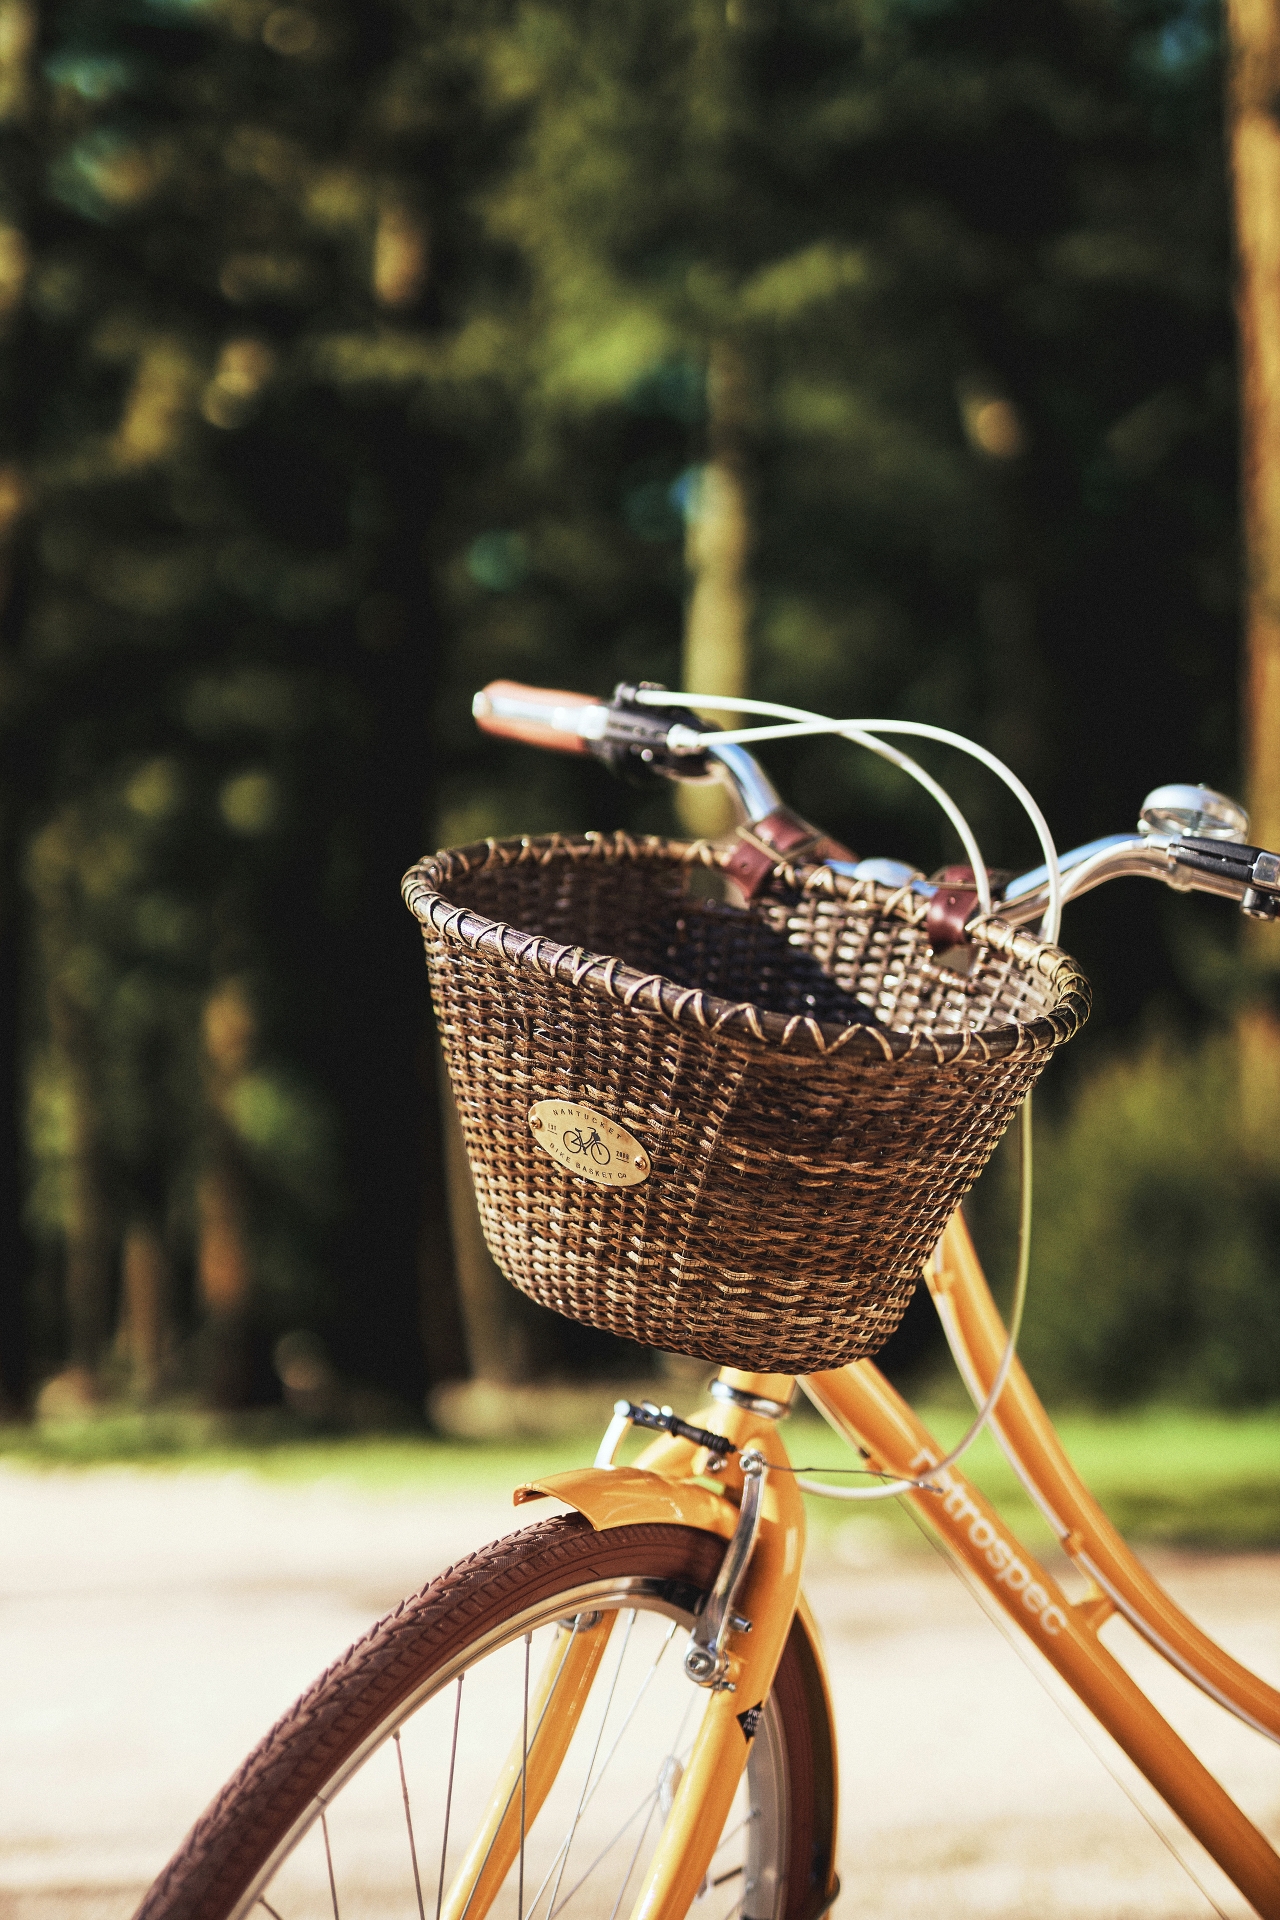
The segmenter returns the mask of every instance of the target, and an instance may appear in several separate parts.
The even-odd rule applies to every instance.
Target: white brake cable
[[[955,1447],[923,1475],[891,1480],[871,1488],[837,1488],[796,1475],[796,1484],[806,1493],[844,1501],[862,1501],[890,1498],[913,1490],[944,1491],[934,1477],[956,1463],[970,1448],[986,1426],[1001,1396],[1015,1355],[1028,1288],[1031,1230],[1033,1177],[1031,1093],[1025,1095],[1020,1114],[1020,1202],[1017,1270],[1007,1341],[990,1390],[966,1433]]]
[[[749,741],[791,736],[800,733],[832,733],[861,745],[909,775],[930,794],[952,823],[969,859],[982,912],[988,916],[993,910],[986,864],[969,823],[950,794],[913,758],[862,728],[859,723],[825,721],[820,725],[807,722],[776,728],[750,729],[702,736],[688,733],[691,743],[744,744]],[[743,705],[772,705],[698,696],[695,704],[710,708],[734,710]],[[642,703],[659,704],[657,697],[642,689],[635,697]],[[692,696],[662,694],[662,703],[677,699],[694,702]],[[791,713],[797,710],[779,708],[778,712]]]
[[[992,753],[957,733],[923,723],[876,720],[837,721],[803,710],[751,699],[642,689],[635,696],[640,704],[660,706],[678,702],[709,711],[747,712],[779,717],[785,724],[701,735],[708,743],[749,745],[763,740],[834,734],[866,747],[908,772],[936,799],[954,825],[970,858],[982,913],[991,914],[992,904],[986,867],[968,824],[950,796],[916,763],[874,736],[884,731],[931,739],[957,748],[993,771],[1021,802],[1040,841],[1048,876],[1049,897],[1041,928],[1042,939],[1057,942],[1062,910],[1062,877],[1056,847],[1040,807],[1018,777]],[[989,1392],[962,1440],[923,1476],[899,1478],[871,1488],[835,1488],[797,1475],[797,1485],[808,1493],[846,1501],[885,1499],[918,1489],[941,1491],[932,1476],[946,1470],[965,1454],[985,1428],[1005,1386],[1016,1351],[1028,1287],[1033,1184],[1032,1107],[1029,1093],[1021,1108],[1020,1195],[1017,1272],[1007,1342]]]
[[[1049,897],[1040,937],[1056,943],[1063,905],[1061,871],[1055,844],[1042,811],[1024,784],[999,758],[959,733],[920,722],[857,719],[838,721],[805,710],[739,696],[732,697],[644,690],[634,696],[640,704],[662,706],[678,702],[709,711],[758,713],[779,718],[783,725],[727,731],[706,736],[707,743],[746,745],[767,740],[829,734],[851,738],[890,759],[885,743],[875,741],[873,735],[887,733],[930,739],[953,747],[985,765],[1012,791],[1028,815],[1041,847],[1048,876]],[[983,863],[970,857],[982,911],[992,911]],[[960,810],[940,799],[953,824]],[[932,791],[934,785],[926,774],[920,781]],[[961,834],[969,853],[971,835]],[[922,771],[914,768],[913,777],[921,777]]]

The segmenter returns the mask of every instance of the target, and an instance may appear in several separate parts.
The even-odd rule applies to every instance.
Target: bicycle
[[[579,1128],[570,1129],[563,1135],[565,1148],[571,1153],[579,1155],[589,1154],[596,1165],[602,1167],[607,1166],[611,1158],[609,1150],[601,1139],[598,1130],[594,1127],[586,1134]]]
[[[555,1920],[564,1912],[641,1920],[818,1920],[836,1901],[837,1752],[818,1630],[801,1593],[805,1491],[824,1492],[791,1467],[779,1429],[802,1369],[746,1364],[798,1338],[775,1305],[751,1303],[711,1321],[683,1301],[682,1350],[725,1354],[705,1407],[689,1421],[650,1403],[618,1402],[593,1466],[529,1480],[514,1493],[518,1506],[551,1496],[570,1510],[489,1545],[405,1601],[316,1682],[249,1757],[145,1896],[137,1920],[342,1917],[341,1873],[382,1886],[391,1910],[444,1920]],[[425,928],[452,1064],[473,1074],[469,1142],[491,1246],[517,1284],[578,1317],[621,1329],[644,1282],[645,1240],[581,1250],[623,1206],[683,1238],[652,1312],[697,1268],[665,1119],[648,1124],[644,1101],[701,1033],[801,1049],[770,1082],[774,1187],[739,1139],[739,1232],[810,1175],[799,1086],[817,1084],[826,1128],[852,1125],[831,1092],[832,1006],[840,1001],[848,1056],[937,1066],[1005,1057],[1004,1124],[1039,1068],[1030,1055],[1067,1037],[1087,1011],[1087,989],[1063,954],[1023,930],[1070,899],[1123,874],[1212,893],[1261,918],[1280,918],[1280,855],[1247,844],[1243,810],[1205,787],[1164,787],[1147,796],[1138,833],[1091,842],[995,889],[966,823],[951,810],[974,861],[933,881],[895,861],[861,861],[784,807],[740,736],[713,734],[680,699],[653,688],[620,688],[611,702],[496,683],[476,698],[485,729],[674,778],[724,778],[745,820],[728,849],[592,836],[489,843],[423,863],[405,879],[406,898]],[[950,1202],[920,1266],[979,1419],[949,1454],[867,1357],[804,1368],[802,1390],[856,1452],[872,1485],[840,1491],[845,1498],[902,1497],[990,1607],[1047,1661],[1265,1920],[1280,1918],[1280,1859],[1098,1638],[1113,1612],[1215,1701],[1264,1736],[1280,1741],[1280,1694],[1202,1633],[1132,1554],[1071,1466],[998,1313],[961,1214]],[[542,1099],[522,1107],[543,1016],[514,999],[497,1034],[460,1008],[441,972],[480,956],[483,992],[497,995],[514,967],[563,1008],[590,987],[592,1027]],[[955,1463],[985,1421],[1088,1586],[1072,1601]],[[873,1351],[900,1314],[910,1285],[864,1289],[855,1325],[839,1302],[802,1330],[806,1353]],[[558,938],[575,872],[612,889],[636,963]],[[786,1006],[716,997],[731,963],[706,930],[750,947],[752,967]],[[726,1054],[683,1099],[726,1131]],[[674,977],[653,971],[653,916],[636,876],[646,861],[669,912],[662,937]],[[875,1014],[931,995],[927,1046]],[[936,786],[885,739],[889,722],[839,726]],[[485,911],[498,884],[522,888],[523,924]],[[866,1158],[872,1208],[888,1208],[896,1170]],[[655,1436],[632,1466],[615,1464],[631,1428]],[[678,1037],[655,1079],[645,1036]],[[785,712],[777,734],[833,725]],[[680,976],[700,966],[715,976],[707,992]],[[852,940],[850,913],[877,950]]]

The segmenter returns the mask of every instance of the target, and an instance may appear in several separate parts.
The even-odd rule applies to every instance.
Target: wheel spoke
[[[503,1820],[513,1804],[518,1784],[521,1795],[521,1809],[522,1867],[523,1863],[523,1848],[526,1768],[528,1748],[527,1709],[528,1664],[530,1635],[526,1635],[525,1719],[523,1725],[521,1770],[517,1783],[513,1783],[502,1812]],[[542,1707],[533,1734],[536,1743],[548,1715],[553,1710],[565,1668],[562,1662]],[[461,1920],[467,1920],[475,1892],[499,1835],[496,1827],[466,1903]],[[571,1639],[579,1632],[577,1617],[570,1632]]]
[[[340,1920],[339,1906],[326,1813],[322,1809],[321,1822],[334,1920]]]
[[[644,1825],[638,1838],[615,1902],[608,1919],[615,1920],[642,1848],[658,1803],[658,1793],[655,1788]]]
[[[592,1777],[625,1658],[636,1620],[636,1611],[632,1609],[619,1652],[587,1770],[574,1814],[568,1831],[557,1852],[559,1864],[554,1886],[548,1900],[548,1915],[553,1914],[574,1837],[590,1795]],[[548,1873],[533,1902],[529,1914],[535,1913],[547,1882]],[[601,1770],[601,1780],[608,1765],[608,1759]]]
[[[411,1859],[419,1916],[419,1920],[425,1920],[425,1914],[413,1828],[400,1734],[397,1729],[393,1737],[396,1750]]]
[[[466,1673],[460,1673],[457,1681],[448,1779],[446,1797],[436,1910],[436,1920],[440,1920],[443,1902],[447,1851],[455,1775],[463,1681]]]
[[[713,1861],[717,1858],[727,1845],[750,1825],[758,1816],[758,1810],[752,1807],[739,1823],[724,1834],[712,1857]]]
[[[656,1788],[634,1807],[625,1821],[599,1851],[589,1867],[563,1899],[550,1920],[556,1920],[556,1916],[562,1914],[577,1894],[632,1826],[641,1813],[647,1810],[650,1814],[658,1799],[658,1792]]]
[[[593,1798],[621,1744],[635,1714],[678,1628],[678,1622],[672,1622],[644,1679],[616,1735],[589,1796],[587,1803]]]
[[[647,1810],[651,1819],[653,1807],[659,1802],[660,1786],[655,1786],[647,1796],[636,1805],[623,1823],[598,1853],[592,1863],[557,1908],[548,1912],[548,1920],[556,1920],[632,1825],[641,1812]],[[690,1716],[699,1696],[691,1690],[676,1735],[673,1751],[677,1753]],[[659,1652],[658,1660],[671,1640],[669,1633]],[[642,1832],[641,1845],[649,1824],[648,1819]],[[597,1781],[597,1787],[603,1778],[603,1770]],[[617,1751],[617,1741],[610,1754]]]

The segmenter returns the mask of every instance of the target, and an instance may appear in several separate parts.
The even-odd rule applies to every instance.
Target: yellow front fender
[[[669,1480],[653,1472],[632,1467],[570,1469],[517,1487],[512,1497],[516,1506],[548,1496],[579,1511],[597,1532],[634,1524],[675,1523],[715,1533],[727,1538],[734,1532],[738,1517],[735,1505],[719,1493],[693,1482]]]

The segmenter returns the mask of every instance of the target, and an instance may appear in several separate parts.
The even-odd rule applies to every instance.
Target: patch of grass
[[[0,1429],[0,1459],[38,1469],[83,1469],[127,1465],[153,1470],[238,1471],[278,1482],[337,1480],[375,1492],[471,1490],[492,1495],[531,1477],[590,1463],[607,1415],[610,1393],[602,1390],[600,1427],[541,1441],[458,1441],[415,1433],[340,1435],[317,1434],[281,1412],[222,1417],[188,1410],[106,1411],[90,1419]],[[1071,1413],[1057,1423],[1068,1452],[1101,1504],[1127,1536],[1140,1542],[1220,1550],[1280,1549],[1280,1410],[1238,1415],[1172,1408],[1151,1408],[1122,1415]],[[966,1460],[965,1470],[1034,1547],[1045,1530],[1016,1477],[989,1436],[983,1435]],[[853,1456],[824,1424],[805,1412],[783,1429],[793,1463],[820,1469],[851,1465]],[[874,1518],[905,1540],[911,1525],[892,1501],[856,1507],[811,1500],[814,1529],[821,1535]],[[927,1425],[948,1448],[966,1429],[966,1414],[954,1405],[921,1409]]]
[[[82,1419],[0,1427],[0,1460],[36,1469],[90,1469],[131,1466],[153,1471],[245,1472],[270,1481],[305,1483],[332,1478],[374,1491],[440,1490],[454,1485],[488,1491],[535,1475],[591,1462],[599,1434],[560,1437],[542,1442],[475,1442],[437,1438],[422,1432],[342,1434],[319,1431],[280,1411],[225,1416],[173,1408],[142,1411],[110,1410]],[[606,1397],[600,1426],[604,1426],[609,1403]]]

